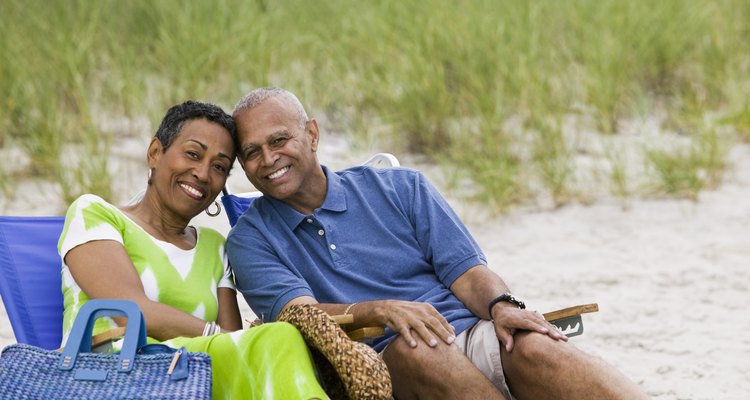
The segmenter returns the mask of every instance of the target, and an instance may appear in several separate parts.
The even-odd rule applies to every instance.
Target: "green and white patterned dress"
[[[217,288],[222,287],[235,288],[224,250],[224,237],[213,229],[197,227],[197,242],[193,249],[184,250],[170,243],[156,239],[117,208],[95,195],[88,194],[80,197],[69,207],[58,247],[61,257],[77,246],[94,240],[112,240],[122,244],[133,262],[149,299],[168,305],[206,321],[215,321],[218,314]],[[275,398],[288,399],[326,397],[315,377],[309,351],[297,329],[286,323],[272,323],[241,331],[204,337],[170,339],[164,343],[174,347],[184,346],[190,351],[202,351],[212,356],[213,398]],[[67,340],[74,320],[81,306],[89,299],[74,280],[64,261],[62,267],[62,289],[64,298],[63,343]],[[118,326],[111,318],[99,318],[95,324],[94,335]]]

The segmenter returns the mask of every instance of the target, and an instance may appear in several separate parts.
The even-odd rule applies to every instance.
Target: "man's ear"
[[[306,132],[310,137],[311,148],[313,152],[316,152],[318,147],[319,137],[320,134],[318,128],[317,122],[314,118],[310,118],[306,123]]]
[[[153,137],[148,147],[147,152],[147,163],[150,168],[155,168],[160,158],[163,153],[163,148],[162,144],[158,138]]]

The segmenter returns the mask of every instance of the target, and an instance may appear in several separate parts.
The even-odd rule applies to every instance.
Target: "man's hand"
[[[401,335],[411,347],[417,347],[417,342],[413,334],[415,333],[431,347],[438,346],[438,338],[450,345],[455,339],[455,330],[442,315],[430,303],[413,302],[393,300],[377,301],[375,312],[380,322]]]
[[[521,309],[512,304],[502,302],[495,305],[492,309],[492,318],[494,322],[496,335],[505,348],[507,352],[511,352],[514,346],[513,336],[517,330],[525,330],[532,331],[547,335],[553,339],[567,341],[568,339],[557,327],[545,320],[543,316],[539,312]]]

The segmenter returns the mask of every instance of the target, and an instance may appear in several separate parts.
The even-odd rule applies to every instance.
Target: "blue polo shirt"
[[[265,196],[256,199],[228,235],[227,250],[238,288],[254,311],[265,321],[273,321],[286,303],[299,296],[311,296],[321,303],[349,303],[372,300],[390,299],[431,303],[455,328],[457,334],[479,321],[448,288],[456,279],[473,266],[486,264],[486,259],[477,244],[451,207],[420,172],[404,168],[377,169],[363,166],[332,173],[324,165],[328,188],[324,204],[310,215],[301,214],[281,201]],[[395,334],[388,329],[386,337],[377,338],[371,343],[379,352]]]

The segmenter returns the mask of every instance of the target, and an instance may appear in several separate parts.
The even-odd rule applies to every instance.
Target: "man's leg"
[[[415,399],[506,399],[470,361],[460,350],[456,344],[448,345],[441,342],[433,349],[418,338],[417,348],[412,348],[399,336],[387,348],[383,355],[385,361],[391,374],[394,396],[400,400]]]
[[[528,332],[514,334],[515,345],[513,351],[509,353],[502,349],[502,363],[506,379],[514,397],[520,400],[535,399],[647,399],[648,397],[641,388],[614,368],[603,361],[581,351],[571,344],[554,340],[545,335]]]

